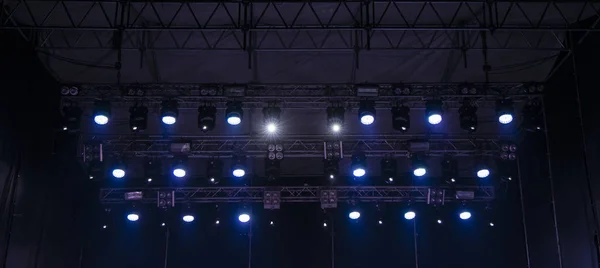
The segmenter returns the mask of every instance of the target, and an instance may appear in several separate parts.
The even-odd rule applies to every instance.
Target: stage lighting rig
[[[442,173],[442,177],[445,182],[449,184],[453,184],[456,183],[459,173],[458,165],[458,161],[454,158],[450,156],[444,156],[441,162]]]
[[[390,184],[394,183],[396,179],[397,171],[397,163],[395,159],[391,157],[386,157],[381,160],[381,175],[385,183]]]
[[[246,157],[242,155],[234,155],[232,159],[232,175],[237,178],[241,178],[245,176],[247,172],[246,167]]]
[[[63,107],[62,130],[67,131],[76,131],[80,129],[80,124],[82,112],[81,108],[71,105],[69,106],[65,106]]]
[[[327,159],[338,159],[343,158],[343,150],[342,141],[326,141],[328,142],[324,142],[324,158]]]
[[[112,170],[111,173],[114,178],[121,179],[125,177],[126,173],[126,167],[124,161],[120,160],[117,160],[116,164],[114,165]]]
[[[411,156],[411,160],[412,172],[414,176],[418,177],[422,177],[427,174],[427,168],[426,164],[424,160],[424,156],[418,154],[414,154],[412,155]]]
[[[234,126],[238,125],[242,122],[243,114],[242,103],[238,101],[231,101],[227,103],[226,116],[226,120],[229,125],[233,125]]]
[[[511,100],[505,99],[501,99],[503,100],[498,100],[496,104],[496,112],[499,123],[503,124],[504,125],[511,123],[513,121],[514,115],[513,103]]]
[[[359,178],[363,177],[366,173],[367,168],[366,161],[366,157],[364,153],[365,152],[357,152],[352,155],[352,165],[351,163],[352,174],[355,178]]]
[[[281,201],[280,195],[280,191],[274,190],[265,190],[263,199],[264,209],[280,209]]]
[[[363,100],[364,101],[360,101],[358,113],[359,121],[360,119],[361,124],[366,125],[370,125],[374,123],[375,119],[376,112],[373,101],[369,101]]]
[[[220,182],[222,174],[223,164],[221,160],[219,159],[210,159],[207,163],[207,179],[209,184],[217,184]]]
[[[460,128],[466,131],[473,132],[477,131],[478,122],[477,111],[477,107],[471,101],[465,100],[462,105],[458,110],[459,114]]]
[[[438,100],[430,100],[426,102],[426,118],[430,125],[437,125],[441,123],[442,122],[443,110],[443,105],[442,101]]]
[[[267,152],[268,150],[267,156],[268,160],[281,160],[284,158],[283,145],[282,143],[276,142],[274,143],[269,143],[267,146]]]
[[[214,129],[216,124],[216,114],[217,110],[215,106],[210,105],[206,105],[204,106],[200,106],[198,109],[198,127],[204,132],[210,131]]]
[[[324,209],[330,209],[337,208],[338,198],[337,191],[335,190],[321,190],[320,193],[320,198],[321,208]]]
[[[161,103],[161,119],[164,124],[168,125],[172,125],[176,123],[178,115],[178,102],[174,100],[166,100]]]
[[[445,195],[445,191],[446,190],[442,189],[429,188],[428,191],[427,200],[427,204],[429,204],[437,207],[440,206],[444,205]]]
[[[526,104],[522,111],[522,116],[523,120],[522,124],[522,128],[526,130],[526,131],[535,132],[543,130],[544,126],[544,120],[543,115],[542,106],[540,102],[536,100],[532,100]]]
[[[106,101],[104,101],[98,100],[100,101],[95,101],[93,110],[93,114],[94,122],[99,125],[106,125],[109,121],[111,113],[111,109],[110,102]]]
[[[281,109],[278,107],[273,106],[269,106],[264,108],[263,109],[263,115],[264,119],[265,129],[268,134],[274,134],[278,132],[278,131],[280,120]]]
[[[174,191],[160,191],[158,192],[157,193],[157,207],[164,209],[166,209],[170,207],[175,207],[175,201],[176,203],[175,195]]]
[[[324,159],[324,172],[328,179],[332,180],[338,177],[339,175],[339,161],[336,157],[332,159]]]
[[[129,121],[130,129],[135,132],[140,131],[146,130],[147,126],[147,122],[148,108],[144,106],[137,106],[137,105],[129,108],[130,118],[129,116]]]
[[[187,169],[186,165],[187,159],[181,158],[180,159],[176,159],[175,162],[172,167],[172,174],[177,178],[182,178],[186,176],[187,174]]]
[[[332,106],[327,108],[327,120],[329,129],[334,133],[338,133],[342,130],[344,121],[344,117],[345,109],[342,107],[336,106]]]
[[[267,178],[268,181],[273,181],[277,180],[280,176],[281,175],[280,160],[276,159],[273,160],[269,159],[265,159],[265,171]]]
[[[83,159],[84,163],[93,162],[103,162],[103,145],[101,142],[97,141],[92,141],[84,144],[83,149]]]
[[[476,172],[476,176],[481,179],[483,179],[487,178],[490,174],[491,172],[486,160],[484,159],[478,159],[475,165]]]
[[[409,130],[410,128],[410,110],[408,107],[402,106],[397,106],[392,108],[392,125],[394,129],[400,131],[405,132]]]

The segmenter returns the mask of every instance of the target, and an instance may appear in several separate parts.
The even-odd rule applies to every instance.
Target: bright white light
[[[104,125],[108,123],[109,119],[107,116],[103,115],[96,115],[94,118],[94,122],[99,125]]]
[[[338,124],[333,124],[332,127],[331,126],[333,132],[339,132],[341,130],[341,126]]]
[[[360,118],[360,122],[364,125],[372,125],[370,124],[374,123],[375,119],[373,115],[364,115]]]
[[[417,168],[413,170],[413,174],[418,177],[424,176],[426,173],[426,169],[421,167],[422,168]]]
[[[329,177],[330,179],[334,179],[335,176],[332,174],[330,174]]]
[[[227,123],[231,125],[239,125],[241,122],[241,118],[237,116],[231,116],[227,118]]]
[[[268,129],[266,130],[270,133],[273,133],[277,131],[277,127],[276,124],[273,123],[269,123],[266,128]]]
[[[501,114],[498,118],[499,122],[502,124],[508,124],[512,122],[513,121],[513,117],[512,114]]]
[[[117,168],[112,171],[112,175],[116,178],[123,178],[125,175],[125,171],[123,169]]]
[[[148,182],[152,182],[152,178],[148,178],[147,180]]]
[[[135,221],[139,220],[139,215],[134,213],[129,214],[127,215],[127,219],[130,221]]]
[[[66,127],[63,127],[64,132],[65,131],[68,130],[68,127],[64,126]]]
[[[240,168],[235,168],[237,169],[234,169],[232,173],[234,177],[238,177],[239,178],[245,176],[245,170]]]
[[[172,116],[163,116],[162,119],[162,121],[164,124],[171,125],[175,123],[176,123],[176,117]]]
[[[380,220],[379,219],[378,224],[382,225],[380,224],[383,224],[382,220]]]
[[[184,215],[186,216],[182,216],[184,217],[182,218],[184,222],[189,222],[187,223],[194,221],[195,217],[194,219],[194,216],[190,215]]]
[[[409,211],[404,214],[405,219],[410,220],[414,219],[416,217],[416,213],[412,211]]]
[[[460,219],[465,220],[470,219],[471,217],[471,213],[467,211],[464,211],[459,214]]]
[[[360,213],[357,211],[353,211],[349,213],[349,218],[353,220],[355,220],[359,218],[360,218]]]
[[[388,179],[389,182],[393,182],[395,180],[391,177],[389,178]]]
[[[490,222],[489,225],[490,227],[494,227],[495,226],[493,222]]]
[[[325,221],[323,224],[323,227],[327,227],[327,223]]]
[[[244,214],[239,215],[238,220],[243,223],[245,223],[249,221],[250,219],[250,215],[244,213]]]
[[[220,222],[221,221],[217,220],[215,222],[216,225],[220,224]]]
[[[428,122],[433,125],[437,125],[437,124],[441,123],[442,119],[442,115],[440,114],[433,114],[428,117]]]
[[[210,178],[210,182],[213,183],[215,182],[215,178]]]
[[[490,173],[489,169],[481,169],[477,171],[477,176],[480,178],[485,178],[489,176],[490,174]]]
[[[365,169],[361,168],[358,168],[353,170],[353,175],[356,177],[361,177],[365,175],[366,173]]]
[[[107,227],[107,225],[103,225],[103,229],[106,229]]]
[[[137,126],[133,126],[132,129],[133,130],[137,130],[139,128]]]
[[[438,224],[442,224],[442,220],[440,219],[438,219],[437,222]]]
[[[173,175],[176,177],[181,178],[186,176],[186,170],[185,170],[181,168],[177,168],[173,170]]]
[[[272,221],[270,221],[270,225],[274,225],[274,222]]]
[[[164,223],[161,223],[161,226],[164,226],[162,227],[166,226],[166,223],[162,222]]]

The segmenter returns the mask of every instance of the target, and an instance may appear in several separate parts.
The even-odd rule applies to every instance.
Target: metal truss
[[[499,155],[501,142],[513,140],[511,136],[497,136],[478,134],[474,136],[455,136],[428,134],[392,134],[388,135],[345,135],[341,137],[322,135],[288,136],[279,137],[277,143],[282,144],[286,158],[314,157],[319,158],[324,158],[324,142],[337,139],[342,140],[344,157],[351,157],[352,152],[356,150],[363,150],[367,156],[408,156],[410,142],[427,140],[429,144],[429,155],[436,156],[447,154],[462,156],[477,154],[494,156]],[[191,149],[188,156],[192,158],[215,157],[231,157],[234,153],[242,153],[250,157],[266,157],[268,143],[275,143],[262,137],[239,136],[177,136],[166,139],[162,137],[138,137],[130,135],[127,136],[93,136],[94,140],[101,141],[105,152],[130,156],[145,157],[166,157],[174,155],[169,149],[172,142],[191,142]]]
[[[563,39],[566,32],[587,32],[600,30],[596,27],[600,19],[599,2],[591,0],[561,1],[519,1],[515,0],[497,1],[368,1],[288,1],[180,1],[55,0],[1,0],[4,10],[0,14],[0,29],[16,29],[40,48],[52,50],[66,49],[71,50],[78,49],[171,50],[310,51],[346,50],[350,51],[402,49],[469,50],[477,49],[494,50],[568,50]],[[599,19],[590,26],[583,26],[580,22],[593,15]]]
[[[342,186],[326,187],[314,186],[303,186],[301,187],[204,187],[160,188],[106,188],[100,190],[100,201],[104,204],[126,204],[134,202],[139,202],[147,204],[156,204],[159,192],[173,192],[175,196],[175,203],[237,203],[241,202],[254,203],[263,203],[265,191],[279,191],[281,203],[298,203],[321,202],[320,191],[335,191],[338,203],[351,201],[363,202],[427,202],[430,186],[413,187],[409,186]],[[494,187],[486,187],[465,187],[453,188],[443,187],[435,189],[447,190],[444,202],[455,202],[463,200],[457,200],[454,194],[457,191],[469,191],[474,193],[474,198],[467,201],[474,202],[489,202],[495,198]],[[125,200],[125,193],[141,191],[143,198],[135,201]]]
[[[539,97],[543,88],[539,85],[530,83],[474,84],[442,83],[444,84],[384,84],[368,85],[334,84],[307,85],[295,84],[262,84],[234,85],[215,84],[185,85],[163,84],[152,85],[142,84],[110,85],[83,85],[65,86],[77,88],[77,92],[75,96],[67,94],[63,96],[63,101],[91,105],[94,100],[102,99],[111,101],[112,105],[119,105],[128,106],[134,103],[159,103],[166,98],[177,99],[182,108],[191,108],[196,109],[200,103],[210,102],[219,107],[225,107],[225,102],[230,99],[235,98],[243,101],[245,107],[263,107],[265,102],[277,102],[286,108],[325,108],[332,102],[344,103],[351,107],[357,107],[361,98],[357,92],[360,87],[378,88],[376,106],[383,108],[390,107],[395,102],[400,102],[407,106],[414,107],[420,107],[424,105],[424,100],[433,97],[438,97],[448,105],[459,106],[465,97],[473,99],[480,106],[488,106],[493,107],[499,98],[512,98],[515,102]]]

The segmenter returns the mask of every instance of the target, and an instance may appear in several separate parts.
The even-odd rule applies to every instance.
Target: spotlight
[[[440,219],[438,219],[437,222],[438,224],[442,224],[444,222]]]
[[[116,168],[112,170],[112,173],[113,177],[117,178],[119,179],[124,177],[125,175],[125,170],[122,168]]]
[[[187,172],[185,166],[185,164],[183,160],[179,160],[173,167],[172,173],[175,177],[180,178],[182,178],[186,176]]]
[[[99,125],[106,125],[109,121],[111,111],[110,106],[110,102],[106,101],[96,101],[94,104],[94,109],[93,114],[94,118],[94,122]]]
[[[534,132],[541,131],[544,127],[544,121],[541,103],[537,101],[531,101],[522,109],[522,117],[523,121],[522,124],[522,128],[527,131]]]
[[[490,174],[490,170],[484,160],[480,160],[476,165],[476,174],[478,178],[487,178]]]
[[[339,168],[338,159],[325,159],[324,162],[324,172],[326,176],[330,179],[336,179],[339,174]]]
[[[364,153],[362,152],[356,152],[352,157],[352,165],[351,163],[352,172],[353,176],[358,178],[364,176],[366,173],[366,157]]]
[[[443,178],[446,182],[447,183],[451,184],[456,182],[456,178],[458,177],[459,173],[458,167],[458,163],[456,159],[450,156],[445,156],[442,160],[441,164],[442,168],[442,174]]]
[[[176,123],[178,115],[178,105],[177,101],[173,100],[166,100],[162,102],[161,107],[161,114],[162,122],[167,125],[172,125]]]
[[[476,113],[477,111],[477,107],[473,104],[471,102],[465,101],[462,106],[458,109],[459,115],[460,127],[464,130],[471,132],[475,132],[477,128],[478,124],[478,118]]]
[[[353,220],[357,220],[361,216],[360,212],[357,211],[353,211],[349,213],[349,218]]]
[[[216,107],[212,106],[202,106],[198,108],[198,127],[204,132],[210,131],[213,130],[216,124]]]
[[[460,212],[459,216],[461,220],[466,220],[470,219],[472,215],[471,214],[471,213],[467,211],[464,211]]]
[[[195,218],[193,217],[195,216],[187,214],[183,216],[182,219],[184,222],[188,223],[193,222]]]
[[[362,125],[370,125],[375,122],[375,117],[376,111],[374,107],[374,102],[372,101],[360,101],[360,106],[358,112],[359,119]]]
[[[410,110],[408,107],[402,106],[398,106],[400,107],[396,107],[392,108],[392,125],[394,129],[400,131],[404,132],[409,130],[410,126],[410,113],[409,115]]]
[[[218,184],[220,181],[222,172],[223,162],[218,159],[212,159],[208,161],[207,166],[207,174],[208,182],[211,184]]]
[[[328,107],[327,110],[327,119],[329,127],[332,132],[337,133],[341,131],[344,120],[344,116],[345,110],[343,107]]]
[[[503,100],[498,100],[496,104],[496,112],[498,119],[498,121],[502,124],[508,124],[512,122],[513,120],[513,102],[510,100],[505,99]]]
[[[280,120],[281,109],[278,107],[265,107],[263,110],[264,124],[265,122],[266,131],[267,133],[272,134],[276,133],[278,129],[278,127]]]
[[[425,175],[427,172],[427,168],[425,163],[423,160],[416,156],[413,156],[412,159],[412,163],[413,175],[417,177],[421,177]]]
[[[249,222],[251,218],[250,219],[250,215],[246,213],[243,213],[238,216],[238,220],[243,223],[245,223]]]
[[[280,169],[280,160],[274,159],[276,160],[265,159],[265,172],[269,181],[273,181],[279,178],[281,172]]]
[[[81,108],[74,106],[64,106],[63,109],[63,124],[62,126],[63,130],[69,130],[74,131],[79,130],[80,126],[80,121],[82,112]]]
[[[404,214],[404,218],[407,220],[412,220],[416,217],[416,213],[414,211],[410,210],[408,211]]]
[[[426,102],[426,117],[428,122],[433,125],[436,125],[442,122],[443,109],[443,105],[442,101],[438,100],[431,100]]]
[[[389,158],[385,158],[381,160],[381,174],[384,179],[386,183],[390,184],[394,182],[394,177],[395,179],[397,171],[396,167],[397,167],[395,159]]]
[[[238,125],[241,123],[243,115],[242,103],[237,101],[227,102],[226,116],[226,120],[228,124],[233,125]]]
[[[232,175],[237,178],[239,178],[244,177],[246,173],[245,164],[245,157],[241,156],[234,156],[233,158]]]
[[[142,131],[146,129],[147,127],[147,120],[148,108],[144,106],[132,106],[129,110],[130,116],[129,120],[130,128],[133,131]]]
[[[138,221],[140,217],[139,216],[138,214],[134,213],[129,213],[127,216],[127,218],[128,220],[133,222]]]

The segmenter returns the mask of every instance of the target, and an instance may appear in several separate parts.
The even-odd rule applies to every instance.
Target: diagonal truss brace
[[[324,190],[336,190],[338,202],[346,202],[350,201],[359,202],[427,202],[427,197],[430,186],[424,186],[339,186],[331,187],[309,186],[299,187],[206,187],[158,188],[105,188],[100,190],[100,201],[104,204],[127,204],[133,202],[124,199],[125,193],[139,191],[143,192],[143,199],[136,201],[147,204],[155,204],[158,192],[175,192],[175,203],[237,203],[241,202],[252,203],[263,203],[265,191],[280,191],[281,202],[288,203],[297,203],[320,202],[320,192]],[[494,187],[488,186],[482,187],[465,186],[456,188],[435,188],[446,190],[447,193],[453,193],[458,190],[474,192],[474,198],[470,202],[489,202],[495,198]],[[453,194],[446,194],[444,202],[459,202]]]

